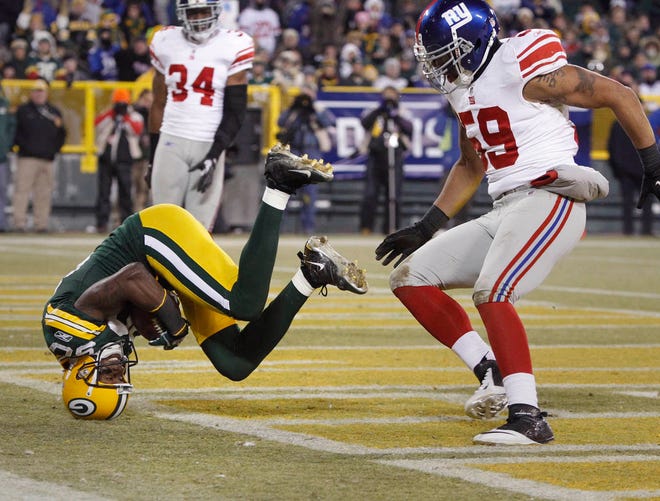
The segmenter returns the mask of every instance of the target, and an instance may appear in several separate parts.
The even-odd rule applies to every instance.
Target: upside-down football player
[[[301,267],[279,295],[264,310],[279,241],[279,228],[289,196],[305,184],[332,181],[332,167],[319,161],[293,155],[288,148],[277,145],[268,153],[265,168],[267,186],[252,231],[239,259],[239,266],[215,243],[205,228],[185,209],[169,204],[154,205],[129,217],[115,230],[74,270],[64,277],[45,306],[42,325],[47,345],[65,369],[62,390],[65,407],[76,417],[88,419],[112,419],[121,414],[132,389],[129,367],[137,363],[132,335],[140,334],[150,339],[150,345],[172,349],[179,345],[190,329],[204,352],[221,375],[236,381],[246,378],[282,339],[295,315],[316,288],[331,285],[361,295],[368,290],[364,272],[336,252],[324,237],[310,237],[299,255]],[[236,323],[237,319],[250,321],[241,331]],[[181,301],[182,315],[176,297]]]
[[[461,123],[461,154],[433,205],[421,220],[386,237],[375,252],[385,265],[399,258],[390,277],[390,288],[426,330],[460,357],[482,384],[466,404],[466,413],[475,418],[491,418],[509,404],[506,424],[473,437],[480,444],[538,444],[555,438],[539,407],[526,331],[513,305],[517,299],[536,288],[548,275],[557,261],[576,246],[585,230],[585,202],[608,194],[608,181],[592,169],[575,165],[577,147],[574,127],[567,117],[567,107],[610,108],[636,147],[645,169],[640,202],[650,195],[660,196],[660,157],[651,128],[634,90],[596,73],[568,64],[560,39],[550,30],[531,29],[499,41],[499,25],[493,10],[482,0],[438,0],[428,5],[418,20],[414,52],[433,88],[446,94]],[[473,196],[485,174],[494,209],[481,217],[434,235]],[[473,328],[463,307],[443,291],[461,287],[473,287],[473,300],[486,329],[490,345],[486,344]]]

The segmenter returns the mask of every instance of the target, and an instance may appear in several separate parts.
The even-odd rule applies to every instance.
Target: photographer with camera
[[[130,106],[131,97],[130,92],[124,88],[117,88],[112,95],[112,107],[96,117],[95,121],[96,143],[98,158],[98,188],[96,206],[96,232],[101,233],[107,233],[111,210],[110,195],[113,179],[117,180],[120,223],[133,213],[132,192],[132,172],[134,162],[140,159],[142,155],[140,144],[140,137],[144,128],[144,118]]]
[[[382,230],[385,235],[400,227],[401,190],[403,179],[403,160],[409,145],[413,127],[411,121],[401,115],[399,107],[399,93],[396,88],[389,86],[381,91],[381,103],[377,108],[367,113],[360,121],[367,134],[368,146],[364,192],[360,214],[360,230],[362,234],[371,234],[374,230],[374,224],[381,187],[387,202]]]
[[[299,95],[295,98],[291,106],[280,115],[278,122],[280,129],[277,138],[283,144],[289,144],[292,153],[299,155],[307,154],[311,158],[323,158],[323,154],[329,151],[332,146],[328,128],[332,126],[334,121],[332,116],[327,110],[318,110],[315,104],[316,90],[312,84],[304,84]],[[297,191],[302,204],[300,214],[303,233],[310,234],[314,233],[315,227],[316,201],[318,193],[318,185],[310,184]]]

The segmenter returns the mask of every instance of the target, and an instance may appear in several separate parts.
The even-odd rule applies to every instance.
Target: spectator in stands
[[[417,21],[421,12],[417,4],[414,0],[403,0],[400,7],[400,11],[397,15],[398,18],[402,20],[403,24],[405,30],[410,31],[414,31],[417,25]]]
[[[298,39],[297,46],[303,56],[303,61],[306,65],[311,62],[312,52],[311,54],[312,32],[311,24],[312,4],[310,0],[297,1],[288,11],[288,15],[285,19],[285,26],[289,29],[294,30],[297,34]],[[286,37],[285,29],[282,35],[283,42]]]
[[[37,79],[33,84],[28,102],[18,107],[16,115],[16,133],[14,142],[19,147],[17,166],[14,181],[13,207],[14,229],[21,232],[27,231],[27,213],[29,200],[31,195],[34,219],[34,231],[48,233],[54,183],[54,160],[64,144],[66,134],[60,110],[48,102],[49,85],[45,79]]]
[[[323,53],[326,46],[338,44],[341,33],[341,21],[338,8],[334,1],[326,0],[320,0],[315,2],[312,8],[310,23],[311,39],[311,53],[315,55]],[[338,60],[338,53],[331,56]],[[329,56],[327,54],[323,54],[321,58]]]
[[[615,5],[611,7],[609,14],[609,19],[608,28],[609,40],[613,47],[619,46],[623,41],[626,29],[627,21],[627,14],[625,6]]]
[[[393,53],[392,40],[387,31],[380,32],[375,40],[374,48],[370,54],[370,62],[377,67],[381,72],[384,71],[384,63],[389,58],[393,58]]]
[[[0,0],[0,45],[6,45],[12,37],[16,24],[17,19],[22,9],[22,2],[14,0]]]
[[[400,91],[408,86],[408,80],[401,75],[401,66],[399,61],[395,58],[388,58],[384,64],[384,74],[379,76],[374,82],[373,86],[378,89],[384,89],[387,87],[392,87]]]
[[[634,216],[642,182],[643,167],[639,158],[637,151],[618,121],[614,121],[610,131],[608,142],[609,164],[615,177],[619,182],[622,200],[623,233],[628,236],[635,234],[634,223]],[[653,215],[653,200],[649,196],[641,208],[641,235],[652,235]]]
[[[341,78],[338,85],[345,86],[371,86],[373,82],[367,78],[365,71],[365,65],[361,56],[352,60],[351,71],[349,75],[345,78]]]
[[[120,45],[113,41],[113,33],[111,29],[107,28],[101,28],[98,32],[98,37],[97,44],[90,51],[88,57],[88,62],[90,71],[93,78],[97,80],[101,80],[112,81],[117,80],[118,74],[117,64],[115,59],[115,55],[120,49]]]
[[[24,0],[23,5],[23,9],[20,13],[17,19],[16,24],[17,29],[27,32],[34,31],[37,29],[48,29],[52,23],[56,20],[57,12],[48,0]]]
[[[300,155],[306,154],[313,158],[323,158],[323,154],[328,152],[331,148],[331,142],[328,129],[333,123],[333,118],[327,111],[318,109],[315,88],[309,85],[303,85],[300,93],[294,100],[292,105],[279,116],[278,123],[280,130],[277,137],[279,141],[290,146],[291,152]],[[307,185],[298,190],[297,194],[302,204],[300,215],[303,232],[310,235],[315,232],[316,201],[318,196],[318,185]]]
[[[360,231],[364,234],[373,233],[380,193],[384,192],[386,202],[382,233],[387,234],[400,226],[401,188],[403,181],[403,168],[404,158],[412,133],[412,122],[401,115],[399,105],[399,91],[392,86],[382,89],[380,105],[363,116],[361,122],[366,134],[368,154],[363,198],[360,213]],[[396,219],[390,225],[390,206],[389,201],[393,204]],[[394,187],[390,180],[393,175]]]
[[[296,51],[284,51],[274,60],[274,66],[272,84],[277,85],[284,89],[288,89],[292,87],[299,87],[302,85],[304,78],[301,65],[302,63],[300,54]]]
[[[58,22],[68,30],[71,43],[76,47],[80,55],[86,57],[89,48],[88,34],[95,31],[95,21],[87,9],[87,0],[72,0],[70,4],[66,1],[62,1],[60,7],[60,12],[58,16]]]
[[[67,83],[67,87],[70,87],[74,81],[83,81],[91,79],[89,73],[84,69],[80,67],[80,63],[78,57],[73,53],[67,53],[62,61],[62,69],[64,72],[61,77],[56,78],[59,80],[63,80]]]
[[[352,66],[354,61],[359,59],[362,62],[362,54],[359,46],[354,43],[347,42],[341,47],[339,59],[339,75],[340,79],[347,78],[351,74],[353,70]]]
[[[151,62],[149,50],[145,36],[136,36],[132,38],[129,48],[119,50],[115,55],[115,59],[117,67],[117,80],[122,81],[135,81],[141,75],[148,71],[151,67]]]
[[[261,60],[254,60],[250,75],[249,82],[247,82],[251,85],[267,85],[271,83],[273,79],[272,73],[268,70],[267,63]]]
[[[316,83],[318,88],[322,89],[329,86],[335,86],[339,85],[339,73],[337,60],[329,58],[323,61],[317,77]]]
[[[650,112],[658,109],[660,102],[660,80],[657,79],[657,69],[652,63],[647,63],[641,68],[639,86],[639,92],[642,97],[646,110]]]
[[[98,155],[98,189],[96,205],[96,229],[98,233],[107,233],[111,210],[110,196],[113,180],[117,179],[119,214],[121,223],[133,213],[132,190],[133,164],[143,156],[140,146],[140,138],[144,129],[143,117],[132,108],[130,92],[124,88],[116,88],[112,95],[112,108],[105,111],[96,117],[95,122],[96,144]]]
[[[31,79],[38,78],[42,78],[49,82],[53,80],[58,69],[61,68],[61,62],[56,56],[56,46],[54,37],[49,33],[45,31],[39,31],[34,33],[34,37],[32,43],[33,52],[29,56],[27,61],[26,76]]]
[[[10,174],[9,169],[8,154],[13,146],[16,126],[16,118],[9,101],[5,95],[0,82],[0,232],[7,232],[7,225],[6,221],[5,210],[7,203],[7,191]]]
[[[175,9],[174,3],[169,0],[154,0],[153,4],[154,18],[154,22],[158,24],[166,26],[172,24],[176,18]]]
[[[387,33],[390,39],[390,49],[389,56],[399,58],[404,52],[404,48],[406,45],[406,32],[403,24],[399,19],[395,19],[391,27]]]
[[[385,9],[385,5],[383,0],[366,0],[364,3],[364,10],[368,13],[371,20],[371,25],[376,32],[386,31],[391,27],[394,21],[392,17]]]
[[[416,77],[417,73],[417,62],[412,52],[404,53],[400,58],[400,76],[406,79],[407,83],[407,87],[414,87],[417,79]]]
[[[239,29],[252,36],[254,40],[255,46],[265,50],[269,57],[273,57],[281,31],[279,15],[271,8],[270,9],[268,0],[250,0],[250,5],[243,10],[239,15],[238,19]]]
[[[304,59],[302,53],[299,48],[299,44],[300,38],[299,34],[296,30],[289,28],[282,30],[282,35],[280,40],[275,50],[273,57],[276,58],[280,54],[285,51],[294,51],[299,53],[301,57],[301,61],[305,60]]]
[[[102,30],[110,30],[111,34],[110,39],[112,40],[112,44],[118,45],[120,47],[124,47],[126,44],[123,34],[119,26],[120,21],[120,17],[112,11],[108,10],[104,10],[100,16],[96,27],[97,35]]]
[[[11,50],[11,60],[6,64],[14,69],[14,75],[10,78],[22,79],[26,79],[26,70],[28,66],[28,43],[25,39],[17,38],[11,42],[10,48]]]
[[[649,64],[653,64],[656,68],[660,67],[660,38],[653,36],[644,38],[641,42],[641,48],[648,60]]]
[[[127,43],[130,45],[135,38],[144,38],[147,29],[153,25],[153,17],[149,8],[144,1],[137,0],[128,0],[125,4],[125,10],[117,14],[121,16],[120,28]]]
[[[363,12],[361,0],[345,0],[344,4],[338,20],[340,25],[336,28],[346,34],[351,32],[357,30],[357,23],[355,19],[356,15],[360,12]],[[415,20],[415,26],[416,24],[416,18]]]

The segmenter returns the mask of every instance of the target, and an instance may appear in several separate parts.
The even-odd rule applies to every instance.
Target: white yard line
[[[35,480],[30,478],[17,475],[8,471],[0,470],[0,484],[2,491],[0,495],[0,499],[9,500],[34,501],[41,501],[45,500],[54,501],[66,501],[77,500],[102,501],[110,499],[105,497],[98,496],[97,494],[84,491],[79,491],[57,483]]]

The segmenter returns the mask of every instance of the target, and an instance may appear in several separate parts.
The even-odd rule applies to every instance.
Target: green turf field
[[[3,400],[0,410],[0,499],[65,499],[390,500],[559,499],[563,500],[660,499],[660,239],[588,237],[554,270],[542,287],[519,302],[518,308],[528,330],[541,404],[547,411],[557,439],[551,445],[513,448],[473,446],[472,436],[502,423],[503,419],[477,423],[463,415],[463,402],[476,388],[476,379],[453,355],[422,330],[387,288],[388,271],[372,259],[378,237],[329,236],[335,247],[367,269],[371,292],[361,297],[331,288],[327,297],[311,297],[282,343],[249,379],[235,384],[217,374],[190,336],[182,346],[168,353],[136,340],[141,363],[132,371],[135,391],[123,416],[112,422],[88,422],[72,420],[59,400],[59,365],[46,349],[40,330],[40,311],[59,279],[91,251],[100,238],[86,235],[0,236],[0,384]],[[298,266],[295,254],[303,245],[305,236],[284,236],[282,240],[271,290],[280,290]],[[467,289],[452,293],[466,307],[478,331],[485,334]],[[236,258],[245,237],[219,235],[218,242]]]

